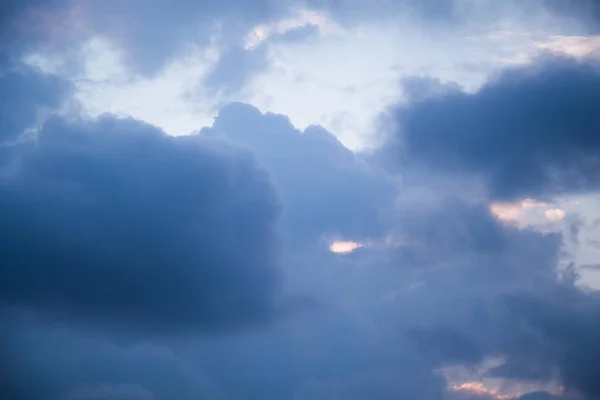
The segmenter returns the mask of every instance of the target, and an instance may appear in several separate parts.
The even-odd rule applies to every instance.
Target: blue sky
[[[597,370],[600,296],[600,5],[594,0],[445,0],[309,1],[11,0],[0,6],[0,396],[12,400],[510,400],[591,400],[600,398]]]

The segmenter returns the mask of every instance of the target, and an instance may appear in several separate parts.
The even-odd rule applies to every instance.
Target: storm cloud
[[[531,196],[545,197],[558,194],[584,192],[596,189],[600,183],[597,171],[600,166],[600,120],[596,111],[600,105],[600,76],[597,63],[550,57],[537,64],[504,72],[475,93],[470,94],[457,90],[428,98],[398,109],[396,115],[400,128],[388,149],[400,163],[409,164],[413,162],[424,168],[446,174],[464,174],[474,180],[481,180],[493,198],[507,199]]]
[[[106,115],[96,120],[67,121],[56,117],[45,123],[34,143],[16,148],[18,162],[0,178],[1,252],[1,301],[6,305],[18,305],[84,319],[104,319],[121,324],[162,330],[205,329],[265,321],[270,318],[277,281],[278,238],[275,227],[280,207],[267,175],[248,153],[226,144],[195,137],[171,138],[152,126],[133,120]]]
[[[600,78],[597,61],[546,56],[524,66],[507,68],[467,94],[459,85],[422,77],[406,80],[404,104],[392,107],[389,139],[373,152],[350,151],[333,133],[318,125],[299,128],[287,116],[238,102],[221,106],[213,123],[177,138],[146,122],[117,114],[88,115],[72,93],[82,77],[56,76],[24,64],[32,49],[52,50],[57,43],[76,47],[91,37],[109,41],[126,60],[130,81],[151,79],[184,53],[216,43],[220,56],[204,83],[214,93],[234,93],[270,65],[268,46],[247,50],[242,40],[256,26],[295,13],[296,1],[225,2],[67,1],[4,2],[0,9],[0,350],[0,398],[11,400],[270,400],[417,399],[424,400],[575,399],[593,400],[600,397],[597,371],[600,300],[597,290],[580,287],[576,267],[565,245],[582,245],[576,224],[557,229],[513,223],[494,213],[494,202],[536,198],[535,207],[549,207],[556,195],[589,193],[600,188],[600,118]],[[503,18],[514,10],[513,22],[528,15],[575,18],[578,29],[591,31],[597,15],[592,1],[577,7],[558,0],[490,3],[469,11],[470,1],[370,2],[307,1],[346,28],[413,18],[434,34]],[[273,35],[278,44],[312,38],[318,29],[310,26]],[[330,243],[344,240],[351,245],[346,253],[330,251]],[[62,48],[55,53],[71,62],[82,61]]]

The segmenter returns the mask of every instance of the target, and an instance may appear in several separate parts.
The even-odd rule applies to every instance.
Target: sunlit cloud
[[[452,386],[450,389],[459,392],[463,392],[467,393],[471,395],[480,396],[486,396],[492,399],[502,400],[506,400],[517,399],[521,394],[508,394],[504,395],[500,393],[500,388],[490,388],[486,387],[483,383],[479,382],[467,382],[462,384]]]
[[[586,58],[592,56],[600,57],[600,36],[553,36],[547,41],[537,43],[538,48],[547,51],[559,53],[578,58]]]
[[[523,208],[542,207],[548,207],[548,204],[543,202],[528,198],[521,201],[520,204]]]
[[[491,376],[490,371],[503,365],[506,361],[503,357],[487,357],[482,361],[475,365],[470,366],[458,365],[449,365],[442,368],[441,372],[447,381],[450,400],[458,400],[475,398],[501,400],[508,400],[517,399],[525,393],[540,391],[544,391],[550,393],[558,393],[560,390],[560,384],[551,379],[546,382],[522,381],[511,379],[500,378]]]
[[[351,253],[360,248],[364,247],[364,245],[360,243],[352,241],[344,241],[338,240],[340,241],[335,241],[330,244],[329,249],[332,253],[345,254]]]
[[[566,217],[566,213],[564,210],[555,208],[556,209],[551,209],[546,211],[544,214],[546,218],[553,221],[557,220],[561,220],[565,218]]]
[[[547,229],[547,221],[556,222],[565,219],[567,213],[562,209],[548,203],[541,202],[534,199],[525,199],[519,202],[510,203],[504,202],[498,202],[492,203],[489,207],[491,213],[501,221],[521,228],[530,227],[536,227],[539,229]]]
[[[524,215],[524,210],[522,204],[498,203],[494,203],[490,205],[490,211],[500,220],[504,222],[520,225],[523,223]]]

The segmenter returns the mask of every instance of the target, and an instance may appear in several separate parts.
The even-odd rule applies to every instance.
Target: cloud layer
[[[0,5],[0,275],[0,398],[12,400],[198,400],[320,400],[364,399],[481,400],[592,400],[600,397],[597,371],[600,300],[597,290],[580,287],[570,251],[582,222],[557,206],[551,215],[559,216],[552,228],[512,223],[497,213],[497,201],[515,201],[517,206],[555,202],[558,195],[590,194],[599,189],[600,147],[600,77],[596,61],[547,56],[523,66],[502,71],[477,90],[467,93],[458,85],[417,76],[405,82],[403,103],[388,110],[385,131],[393,134],[370,154],[349,151],[334,135],[318,125],[298,130],[285,115],[264,113],[248,103],[222,105],[212,125],[176,138],[145,122],[111,114],[88,117],[70,95],[80,76],[59,76],[25,65],[24,59],[34,47],[61,56],[76,65],[81,61],[77,46],[91,37],[109,39],[126,56],[132,79],[160,74],[165,65],[193,47],[217,43],[221,57],[207,83],[214,92],[235,91],[267,65],[268,47],[244,50],[242,41],[251,29],[296,11],[294,2],[140,2],[95,1],[76,3],[43,0]],[[467,2],[438,0],[411,5],[404,1],[378,2],[356,8],[356,2],[309,2],[310,6],[330,11],[332,19],[354,26],[416,17],[425,29],[460,32],[468,25],[484,26],[491,16],[511,15],[510,22],[536,9],[578,20],[578,28],[591,30],[595,16],[591,1],[578,10],[559,1],[489,4],[465,13]],[[349,251],[331,252],[332,243],[347,243]]]

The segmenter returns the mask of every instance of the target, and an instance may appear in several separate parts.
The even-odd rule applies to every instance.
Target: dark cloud
[[[82,16],[94,32],[109,38],[122,47],[126,60],[140,72],[144,74],[155,74],[170,60],[181,55],[188,50],[190,45],[207,45],[213,35],[220,35],[224,45],[241,45],[243,38],[256,25],[268,21],[281,13],[284,8],[268,0],[250,1],[231,0],[219,2],[179,0],[175,2],[164,0],[143,1],[139,0],[124,2],[117,0],[87,2],[81,6]]]
[[[346,148],[330,133],[321,127],[310,127],[302,132],[294,128],[285,116],[272,114],[263,115],[254,107],[242,104],[233,104],[221,109],[212,128],[203,130],[202,135],[223,135],[238,143],[249,146],[256,154],[261,163],[268,168],[277,184],[284,202],[284,222],[294,237],[300,239],[316,240],[326,235],[341,235],[358,239],[385,234],[386,214],[392,208],[395,189],[394,183]]]
[[[133,120],[104,116],[97,120],[68,121],[55,117],[44,124],[36,142],[20,150],[18,165],[0,178],[0,255],[0,299],[5,306],[23,306],[78,319],[107,320],[140,330],[216,329],[265,321],[271,316],[277,283],[277,257],[279,241],[275,229],[280,207],[266,175],[249,153],[218,141],[194,137],[171,138],[152,126]]]
[[[392,139],[389,150],[402,163],[416,163],[425,168],[444,173],[466,174],[473,179],[482,179],[494,198],[509,198],[523,196],[540,196],[591,190],[598,187],[600,180],[597,170],[600,165],[600,120],[596,111],[600,106],[600,71],[595,63],[558,59],[548,59],[535,66],[507,71],[474,94],[469,94],[458,91],[428,98],[396,110],[400,129],[398,135]]]
[[[0,6],[0,65],[10,60],[14,61],[19,59],[22,54],[40,47],[60,44],[59,35],[52,34],[65,27],[63,21],[65,12],[69,10],[71,3],[67,0],[4,0]]]
[[[590,33],[596,33],[600,32],[600,2],[597,0],[583,0],[575,2],[567,0],[543,0],[543,3],[550,11],[558,14],[575,18],[583,23]]]
[[[547,392],[540,391],[538,392],[534,392],[526,394],[520,397],[520,400],[559,400],[564,397],[560,396],[556,396],[551,394]]]
[[[532,336],[538,339],[525,353],[530,356],[525,360],[522,354],[512,354],[508,359],[505,372],[521,365],[527,365],[535,371],[539,371],[539,365],[543,365],[540,361],[552,359],[557,368],[567,393],[572,392],[583,394],[584,398],[594,399],[600,396],[599,376],[596,366],[600,348],[594,338],[599,334],[600,326],[597,321],[597,316],[600,309],[600,299],[597,292],[587,293],[579,291],[569,291],[550,297],[541,298],[529,295],[516,296],[510,299],[509,305],[515,317],[513,323],[526,326]]]
[[[585,270],[600,271],[600,264],[588,264],[584,265],[582,265],[578,268]]]
[[[321,127],[297,131],[283,115],[262,114],[251,106],[236,104],[223,108],[213,126],[196,136],[173,138],[140,121],[104,116],[96,120],[53,118],[43,124],[35,139],[0,147],[0,303],[3,311],[1,329],[0,397],[12,400],[217,399],[439,399],[448,398],[438,367],[459,364],[473,366],[490,356],[502,356],[507,362],[488,374],[519,382],[556,380],[591,400],[600,396],[596,370],[599,302],[597,294],[580,291],[558,271],[562,236],[502,225],[483,204],[456,190],[438,189],[446,174],[409,176],[417,165],[436,172],[451,172],[463,179],[482,178],[495,197],[583,190],[595,185],[597,138],[598,75],[593,65],[554,61],[543,67],[506,73],[474,95],[421,82],[413,86],[413,103],[398,113],[403,131],[391,147],[396,154],[411,151],[401,195],[410,199],[417,180],[442,198],[395,206],[396,182],[350,151]],[[185,43],[214,29],[207,21],[222,20],[232,42],[211,78],[215,88],[242,86],[246,78],[242,66],[260,67],[235,42],[254,24],[282,14],[269,3],[110,2],[86,2],[79,11],[91,30],[117,42],[140,72],[151,74],[184,50]],[[67,88],[53,78],[12,63],[0,80],[3,100],[0,139],[11,141],[64,101]],[[280,191],[283,209],[282,220],[290,239],[302,243],[301,252],[285,252],[287,290],[314,300],[311,309],[255,332],[239,328],[272,320],[279,297],[279,238],[275,229],[280,207],[275,191]],[[371,238],[375,244],[347,257],[321,252],[316,244],[323,236],[336,235],[353,239]],[[454,10],[449,1],[416,4],[422,14],[441,19]],[[236,335],[171,336],[166,331],[207,332],[231,327]],[[25,16],[13,1],[0,8],[2,22]],[[119,347],[114,343],[125,329],[137,344]],[[557,396],[533,392],[522,399],[553,399]],[[366,9],[339,8],[337,17]],[[57,320],[68,321],[69,330],[53,328]],[[10,54],[23,54],[21,44]],[[250,152],[222,139],[249,147]],[[449,192],[462,200],[447,200]]]
[[[261,46],[255,49],[245,49],[241,47],[235,47],[228,50],[220,56],[213,68],[202,83],[210,90],[219,91],[229,94],[233,93],[243,88],[257,72],[265,70],[269,65],[267,47]]]
[[[2,147],[4,143],[13,141],[27,129],[33,128],[49,114],[58,110],[68,98],[72,85],[61,78],[43,73],[37,69],[23,64],[21,58],[24,53],[33,46],[37,45],[44,36],[45,28],[41,26],[31,26],[35,20],[34,16],[59,9],[66,4],[61,0],[28,0],[24,1],[8,0],[0,3],[0,165],[4,164],[9,156],[6,149]]]
[[[159,344],[139,343],[128,346],[119,346],[99,338],[82,335],[74,331],[54,328],[33,323],[17,323],[9,343],[11,352],[2,355],[19,355],[12,358],[13,385],[16,389],[13,395],[5,398],[12,400],[30,400],[43,398],[51,400],[141,400],[173,398],[183,400],[202,398],[221,399],[221,394],[206,372],[191,364],[168,346]],[[2,382],[6,382],[4,374]]]
[[[369,399],[378,400],[389,400],[399,398],[441,399],[443,394],[440,383],[432,379],[423,382],[423,377],[419,375],[420,370],[413,368],[406,367],[396,370],[378,370],[352,375],[344,379],[334,380],[327,383],[314,381],[307,384],[296,393],[292,400],[340,400],[344,399],[353,400]],[[420,392],[415,392],[413,384],[419,382],[421,388]]]
[[[567,387],[593,396],[595,388],[585,373],[596,349],[581,325],[595,314],[594,300],[560,278],[557,269],[562,236],[507,226],[494,218],[484,203],[447,199],[445,192],[438,201],[402,203],[400,208],[388,207],[396,186],[319,127],[296,131],[285,117],[261,113],[253,107],[236,104],[222,110],[213,127],[194,136],[173,138],[142,122],[105,116],[97,120],[50,119],[41,129],[37,143],[15,149],[20,161],[0,180],[1,300],[80,320],[114,322],[102,331],[57,332],[45,326],[16,330],[11,343],[12,381],[36,391],[17,400],[67,396],[77,399],[128,396],[163,398],[283,399],[412,398],[439,400],[447,398],[444,379],[436,372],[439,367],[457,364],[475,365],[489,356],[502,356],[508,361],[495,375],[515,380],[546,381],[556,369]],[[276,286],[274,271],[277,236],[273,230],[279,208],[266,175],[249,151],[225,142],[226,138],[249,147],[271,174],[281,194],[286,226],[292,237],[310,238],[300,252],[284,253],[288,290],[315,299],[318,306],[262,330],[228,335],[201,336],[189,342],[163,334],[161,338],[176,354],[155,356],[157,344],[124,349],[93,336],[104,335],[116,322],[135,330],[139,341],[148,328],[199,328],[256,322],[269,317]],[[347,235],[391,233],[390,247],[369,248],[346,259],[316,250],[314,239],[329,231]],[[36,376],[35,385],[24,385],[28,376]],[[403,186],[405,197],[415,188]],[[589,359],[582,356],[582,348],[590,352]],[[558,324],[551,318],[565,314]]]
[[[565,301],[565,309],[580,309],[569,298],[585,295],[559,270],[562,236],[507,226],[493,216],[485,203],[448,198],[448,192],[440,191],[438,201],[417,202],[400,202],[399,208],[382,208],[388,211],[386,224],[379,224],[367,205],[380,204],[382,200],[391,198],[387,179],[368,166],[367,170],[360,169],[360,157],[348,152],[322,130],[311,128],[303,133],[290,129],[289,121],[282,116],[262,115],[252,107],[236,104],[223,109],[211,130],[203,130],[204,135],[223,134],[237,142],[248,144],[272,173],[281,191],[287,213],[286,226],[294,235],[310,226],[310,237],[318,236],[332,227],[343,233],[363,233],[371,229],[391,233],[390,244],[396,248],[384,257],[373,256],[382,250],[368,248],[348,258],[341,264],[331,256],[318,261],[314,254],[305,256],[289,277],[296,290],[308,289],[323,304],[339,304],[361,316],[362,323],[380,333],[393,331],[399,356],[417,353],[416,363],[432,370],[442,365],[464,364],[473,366],[491,356],[506,357],[509,363],[489,373],[511,380],[541,382],[558,379],[574,390],[593,396],[585,382],[567,378],[563,357],[555,349],[563,346],[537,327],[531,313],[523,313],[529,306],[514,301],[525,295],[537,302]],[[376,389],[361,389],[331,375],[317,379],[313,377],[315,366],[309,365],[303,381],[313,382],[303,384],[296,394],[308,398],[321,396],[346,397],[351,393],[377,393]],[[354,198],[345,211],[355,224],[363,218],[373,224],[354,229],[343,213],[324,221],[322,210],[334,210],[336,202]],[[370,369],[352,357],[344,365],[357,368],[353,373],[359,375]],[[414,179],[407,178],[400,197],[410,198]],[[386,189],[369,198],[375,190],[362,189],[362,176],[370,184]],[[393,357],[377,367],[402,368],[403,363]],[[382,398],[393,398],[395,388],[381,383]],[[366,342],[356,342],[353,347],[368,346],[369,339],[362,337]],[[421,174],[420,179],[435,185],[435,180]],[[421,393],[414,385],[405,393]],[[265,388],[256,398],[272,392]],[[356,184],[347,186],[341,184],[346,179]],[[364,202],[355,201],[366,195]],[[302,225],[311,218],[310,225]]]
[[[492,223],[484,209],[447,202],[437,214],[424,210],[422,215],[432,215],[431,221],[421,217],[412,210],[411,217],[431,225],[434,229],[417,230],[418,236],[411,236],[411,226],[399,230],[414,241],[403,246],[415,248],[410,252],[403,250],[395,260],[398,267],[407,262],[412,273],[401,273],[410,282],[419,282],[420,286],[395,296],[395,310],[404,320],[406,336],[426,358],[442,365],[462,364],[475,366],[487,357],[501,357],[507,362],[487,372],[489,377],[498,377],[517,382],[560,382],[568,393],[578,393],[585,399],[594,399],[600,396],[597,370],[594,363],[600,352],[593,338],[597,337],[599,326],[596,321],[600,305],[598,292],[579,289],[570,275],[560,269],[561,235],[547,235],[531,230],[524,230]],[[439,258],[415,256],[413,252],[429,254],[440,249]],[[540,393],[530,397],[555,398],[550,395]],[[481,246],[479,241],[486,243],[489,239],[495,246]],[[471,226],[487,226],[484,230],[472,230]],[[446,249],[444,243],[453,244]]]
[[[431,206],[415,206],[404,211],[415,224],[400,223],[396,233],[404,238],[392,260],[397,270],[396,285],[403,281],[404,289],[397,290],[389,307],[398,315],[400,329],[422,357],[437,365],[477,365],[489,357],[500,357],[507,360],[506,364],[489,371],[488,375],[518,382],[560,382],[571,391],[582,393],[590,399],[598,397],[594,383],[597,377],[590,362],[598,354],[591,338],[595,333],[594,317],[600,304],[594,294],[588,294],[575,287],[571,279],[563,279],[559,267],[562,236],[555,234],[547,235],[531,230],[514,228],[493,219],[488,210],[480,206],[453,201]]]
[[[246,48],[239,45],[229,46],[225,46],[217,61],[202,82],[203,88],[213,92],[220,92],[226,95],[234,94],[245,88],[257,74],[267,71],[271,65],[270,58],[269,45],[273,43],[292,43],[306,40],[320,35],[317,27],[313,25],[308,25],[303,27],[289,30],[282,34],[277,32],[271,34],[260,43],[250,48]]]
[[[54,76],[44,74],[32,68],[12,63],[8,63],[1,68],[0,75],[0,143],[14,140],[28,128],[34,128],[36,124],[46,113],[57,110],[66,99],[69,93],[70,85],[66,82]]]

